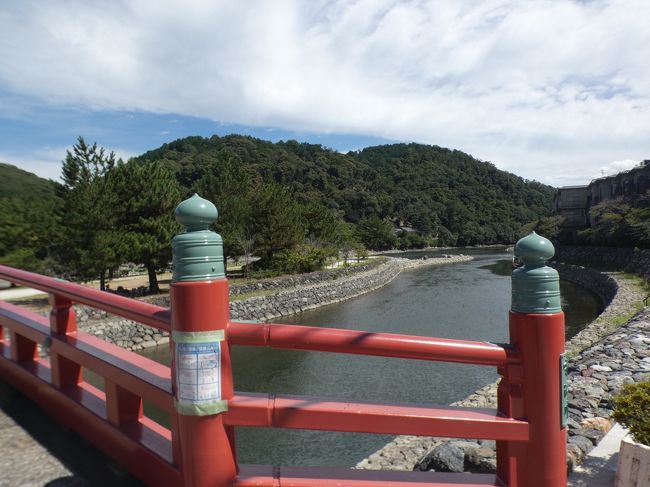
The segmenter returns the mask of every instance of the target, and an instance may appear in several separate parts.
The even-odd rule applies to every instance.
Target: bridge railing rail
[[[0,325],[10,331],[7,337],[0,327],[0,376],[41,404],[55,419],[78,431],[150,485],[221,486],[410,486],[470,486],[491,485],[545,487],[560,485],[566,478],[564,451],[567,434],[561,418],[561,355],[564,342],[563,315],[555,304],[554,288],[540,296],[529,281],[541,269],[543,282],[551,282],[535,254],[523,268],[519,281],[513,280],[513,310],[510,315],[511,344],[504,344],[269,323],[258,324],[230,320],[227,280],[219,263],[220,243],[212,238],[204,218],[198,228],[179,205],[176,217],[189,228],[174,245],[174,273],[170,310],[51,278],[0,266],[0,278],[49,293],[52,307],[49,319],[11,304],[0,302]],[[351,402],[311,397],[234,392],[229,348],[235,345],[258,346],[495,366],[502,378],[498,390],[498,409]],[[428,472],[373,472],[357,470],[239,465],[237,461],[234,429],[238,426],[287,428],[497,440],[497,474],[432,474]],[[172,333],[172,369],[78,330],[72,303],[82,303]],[[143,400],[151,403],[170,416],[170,428],[164,427],[143,414]],[[84,381],[82,367],[104,378],[104,391]],[[197,248],[205,250],[206,258],[196,263]],[[541,308],[526,305],[541,298],[544,302]],[[516,287],[525,297],[515,297]],[[38,352],[38,344],[50,355]]]

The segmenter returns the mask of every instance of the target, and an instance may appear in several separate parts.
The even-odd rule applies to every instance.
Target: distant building
[[[631,169],[617,174],[592,180],[587,186],[569,186],[559,188],[554,201],[554,214],[564,216],[565,220],[562,226],[575,235],[578,230],[591,226],[594,222],[590,220],[589,211],[592,206],[601,202],[621,197],[633,199],[650,189],[650,159],[646,159]]]
[[[394,233],[395,235],[404,234],[420,234],[421,232],[416,229],[412,227],[406,226],[399,226],[395,228],[394,229]]]
[[[568,227],[584,227],[588,226],[588,212],[590,204],[590,186],[567,186],[559,188],[555,198],[554,207],[554,213],[566,217],[563,226]]]

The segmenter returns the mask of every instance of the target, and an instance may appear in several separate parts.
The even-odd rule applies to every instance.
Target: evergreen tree
[[[153,293],[160,292],[156,272],[168,268],[171,261],[171,239],[181,229],[174,219],[174,209],[181,199],[181,193],[173,170],[163,163],[153,162],[138,163],[134,159],[117,167],[111,174],[111,185],[119,202],[117,219],[122,241],[122,260],[144,265],[147,269],[149,281],[149,291]]]
[[[322,248],[327,256],[332,256],[337,255],[344,245],[345,240],[350,238],[347,224],[334,214],[335,213],[320,204],[312,203],[302,207],[301,206],[302,220],[306,226],[306,232],[307,238],[311,245]]]
[[[366,248],[381,250],[385,250],[393,248],[398,242],[393,230],[393,226],[389,221],[383,220],[376,216],[371,216],[363,219],[359,222],[356,229],[360,242],[364,244]]]
[[[120,251],[121,238],[117,229],[116,206],[120,204],[110,186],[109,176],[119,162],[112,151],[108,154],[95,143],[90,147],[81,136],[70,152],[68,149],[62,168],[63,185],[57,186],[57,195],[61,201],[59,218],[64,228],[58,238],[57,253],[59,258],[71,275],[78,279],[86,280],[100,277],[100,289],[105,289],[106,274],[115,269],[122,263]]]
[[[255,240],[255,252],[261,259],[261,267],[268,266],[272,260],[274,253],[293,248],[305,240],[305,226],[302,220],[300,207],[292,198],[288,190],[276,184],[267,182],[260,185],[254,193],[252,204],[254,211],[251,220],[251,233]]]
[[[249,255],[254,238],[251,227],[252,201],[252,182],[250,176],[242,169],[241,165],[234,157],[222,153],[208,164],[203,175],[193,186],[194,192],[211,201],[216,205],[219,212],[219,216],[214,226],[215,230],[222,235],[224,242],[224,252],[225,256]]]

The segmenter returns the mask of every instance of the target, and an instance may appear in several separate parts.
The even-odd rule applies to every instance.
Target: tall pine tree
[[[119,201],[117,219],[122,238],[123,260],[145,265],[149,279],[149,291],[153,293],[159,292],[159,284],[157,278],[157,272],[168,267],[171,260],[171,238],[181,229],[174,219],[174,209],[181,199],[181,194],[173,169],[161,162],[140,162],[131,160],[115,169],[111,175],[112,184]]]
[[[117,229],[116,208],[118,202],[111,187],[110,174],[121,161],[117,161],[113,152],[107,153],[95,143],[91,146],[80,136],[72,151],[68,150],[62,168],[62,176],[63,184],[57,187],[57,196],[61,199],[59,219],[65,227],[58,237],[57,253],[68,274],[77,279],[86,280],[99,278],[101,290],[105,288],[106,274],[117,268],[122,262],[120,252],[120,237]]]

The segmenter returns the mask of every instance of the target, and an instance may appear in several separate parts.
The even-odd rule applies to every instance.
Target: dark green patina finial
[[[546,265],[546,261],[553,257],[555,250],[553,244],[547,239],[533,232],[518,241],[515,247],[515,256],[523,262],[523,266],[513,271],[512,276],[512,311],[524,313],[535,313],[548,314],[561,312],[561,305],[559,283],[559,276],[556,270]]]
[[[192,197],[180,203],[177,207],[175,212],[176,220],[186,228],[185,233],[175,236],[172,242],[173,256],[173,282],[194,281],[206,281],[225,277],[225,272],[223,254],[223,242],[220,235],[209,230],[209,226],[218,218],[218,211],[213,203],[195,194]]]

